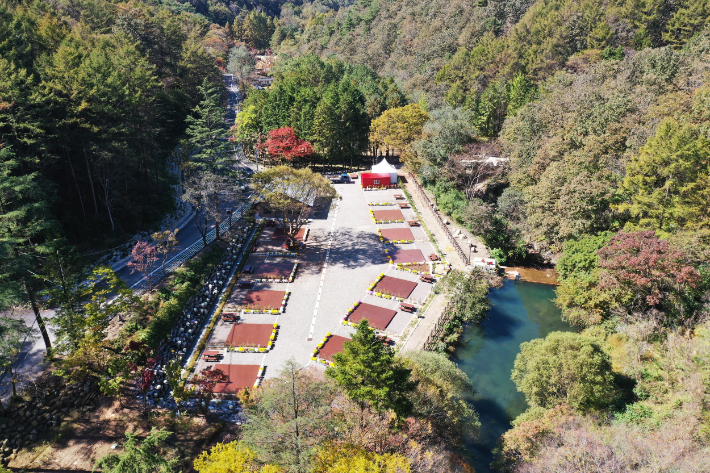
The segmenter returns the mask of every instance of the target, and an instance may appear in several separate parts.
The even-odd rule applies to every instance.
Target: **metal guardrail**
[[[414,185],[415,188],[420,196],[427,204],[432,211],[435,218],[445,233],[460,258],[465,265],[469,265],[470,263],[468,256],[461,247],[459,243],[449,229],[440,216],[436,211],[433,211],[434,205],[427,196],[417,178],[412,173],[408,173],[408,177]]]
[[[150,274],[150,279],[153,285],[154,285],[204,248],[208,244],[214,241],[216,236],[216,228],[207,233],[206,238],[201,238],[183,250],[160,267],[154,270]],[[253,193],[248,196],[246,200],[238,209],[234,210],[230,218],[225,219],[219,226],[220,234],[224,233],[231,227],[230,223],[235,224],[241,219],[254,202],[255,195]],[[135,291],[141,292],[149,290],[148,278],[144,277],[130,287]]]

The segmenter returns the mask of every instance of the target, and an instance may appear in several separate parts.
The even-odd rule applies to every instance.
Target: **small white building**
[[[392,166],[384,157],[382,161],[372,166],[371,173],[386,173],[390,175],[390,180],[391,184],[395,184],[399,182],[398,181],[397,169]]]
[[[496,260],[492,258],[487,258],[477,257],[472,260],[470,265],[469,265],[468,269],[481,269],[485,271],[494,272],[498,272],[498,265]]]

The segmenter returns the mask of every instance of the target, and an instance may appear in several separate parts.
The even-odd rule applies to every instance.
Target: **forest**
[[[66,355],[60,371],[72,379],[88,375],[99,379],[103,395],[120,397],[138,365],[144,364],[221,255],[221,248],[182,268],[152,300],[136,301],[110,270],[85,268],[92,258],[152,227],[174,208],[179,179],[225,184],[225,165],[209,156],[198,134],[210,109],[214,121],[225,101],[221,72],[234,72],[244,88],[254,66],[252,55],[272,51],[278,56],[270,88],[247,90],[229,138],[251,156],[300,168],[348,169],[364,158],[392,154],[421,181],[442,213],[480,238],[498,263],[557,268],[556,304],[577,333],[555,332],[522,345],[510,376],[530,406],[498,442],[495,467],[501,471],[530,472],[579,471],[591,465],[598,471],[710,471],[710,265],[710,81],[710,5],[707,0],[478,0],[474,2],[409,0],[180,2],[176,0],[119,2],[105,0],[17,2],[2,0],[0,12],[0,309],[23,303],[39,311],[38,291],[61,307],[57,348]],[[475,438],[481,425],[467,401],[476,388],[446,355],[452,353],[463,324],[480,322],[487,311],[487,280],[455,294],[457,315],[438,354],[396,355],[359,328],[355,342],[324,375],[290,366],[260,390],[240,399],[254,419],[237,438],[186,458],[169,445],[170,432],[156,429],[146,440],[128,436],[126,452],[103,459],[102,470],[119,472],[121,462],[146,463],[147,471],[192,468],[200,472],[225,471],[231,461],[236,471],[471,471],[459,455],[464,440]],[[136,318],[108,347],[102,345],[106,319],[125,309]],[[52,287],[77,287],[86,279],[103,282],[89,292],[52,292]],[[202,192],[186,193],[186,199],[219,215]],[[105,306],[108,293],[123,293],[127,305]],[[366,366],[376,372],[370,380],[360,377]],[[114,353],[130,352],[131,365]],[[148,455],[140,442],[162,453]]]
[[[514,471],[576,471],[589,463],[604,471],[704,471],[707,466],[709,321],[707,256],[710,249],[707,208],[710,170],[707,88],[710,41],[707,2],[627,1],[550,1],[406,2],[365,0],[331,11],[314,10],[317,4],[283,5],[280,22],[290,25],[294,37],[274,36],[271,47],[284,56],[312,53],[365,65],[395,80],[412,104],[419,105],[426,116],[421,133],[397,145],[404,163],[436,197],[439,209],[482,238],[497,261],[529,264],[556,263],[560,281],[556,301],[565,319],[581,330],[581,335],[552,335],[523,345],[512,377],[532,407],[515,422],[499,443],[497,468]],[[507,159],[504,169],[469,164],[482,155]],[[574,355],[580,350],[588,351],[588,364]],[[379,131],[372,124],[370,140],[374,143]],[[546,391],[552,386],[565,386],[556,393]],[[567,373],[555,379],[549,372]],[[411,115],[400,123],[413,123]]]

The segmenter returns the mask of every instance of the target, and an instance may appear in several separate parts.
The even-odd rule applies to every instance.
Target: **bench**
[[[401,310],[406,312],[413,313],[416,311],[416,307],[413,305],[405,303],[400,303],[400,308]]]
[[[395,194],[394,197],[396,200],[403,200],[405,199],[404,195],[400,194]]]
[[[254,269],[255,268],[251,265],[246,265],[243,269],[242,273],[246,273],[250,274],[253,273]]]
[[[432,261],[439,261],[440,259],[438,255],[434,253],[433,253],[429,255],[429,259]]]
[[[418,227],[420,226],[420,222],[415,220],[411,220],[413,221],[407,221],[408,225],[411,227]]]
[[[436,278],[434,276],[428,275],[420,275],[419,279],[424,282],[430,283],[434,283],[436,282]]]
[[[222,355],[219,351],[206,351],[204,352],[203,353],[203,360],[206,361],[219,361]]]
[[[411,206],[407,203],[398,203],[400,209],[409,209],[410,207]]]
[[[232,313],[224,313],[220,316],[223,321],[232,322],[236,322],[239,318],[238,314]]]

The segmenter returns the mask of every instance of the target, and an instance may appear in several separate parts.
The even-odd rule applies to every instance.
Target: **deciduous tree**
[[[296,245],[295,237],[309,217],[314,206],[321,205],[326,201],[336,198],[337,194],[330,182],[324,177],[308,169],[296,169],[286,166],[278,166],[252,176],[255,189],[275,212],[280,223],[289,239],[290,246]]]
[[[466,374],[453,362],[449,360],[445,354],[426,351],[408,352],[401,358],[405,365],[412,370],[411,379],[417,382],[417,386],[410,396],[414,405],[413,411],[417,417],[434,425],[438,434],[450,445],[461,445],[465,442],[473,441],[479,433],[480,425],[477,414],[469,402],[476,392]]]
[[[396,148],[406,153],[413,142],[421,138],[424,125],[429,119],[429,115],[420,108],[418,104],[413,104],[402,107],[394,108],[387,110],[370,124],[370,142],[377,147],[384,146],[388,149]]]
[[[566,403],[575,410],[584,411],[602,407],[610,403],[614,388],[611,359],[596,339],[569,332],[552,332],[545,338],[523,343],[515,361],[512,377],[519,391],[523,392],[531,405],[549,408],[561,403]]]
[[[153,233],[152,237],[155,247],[157,253],[162,255],[161,262],[161,269],[165,275],[165,263],[173,248],[180,244],[176,236],[179,230],[177,227],[174,231],[166,230]]]
[[[153,280],[152,274],[153,268],[153,264],[158,261],[157,252],[156,247],[145,241],[138,241],[134,246],[131,252],[131,261],[128,262],[128,265],[131,269],[131,274],[137,271],[142,274],[149,285],[149,290],[152,290]]]
[[[600,272],[600,287],[612,289],[618,294],[617,303],[626,309],[643,311],[652,308],[680,316],[681,320],[691,314],[685,314],[683,295],[698,284],[701,278],[699,272],[687,262],[687,257],[682,251],[672,248],[668,242],[660,239],[651,231],[626,233],[620,232],[610,240],[608,245],[598,250]]]
[[[208,451],[203,451],[200,455],[194,462],[194,468],[199,473],[278,473],[284,471],[275,465],[263,465],[259,462],[255,451],[237,440],[229,443],[219,443]]]
[[[363,448],[350,445],[322,446],[317,453],[313,473],[408,473],[412,471],[408,460],[402,455],[389,453],[385,454],[372,453]]]
[[[271,130],[268,135],[268,139],[262,144],[261,149],[267,151],[272,158],[279,163],[289,162],[290,163],[297,163],[304,158],[311,156],[314,153],[313,146],[308,142],[299,138],[293,129],[289,127],[282,128]]]

